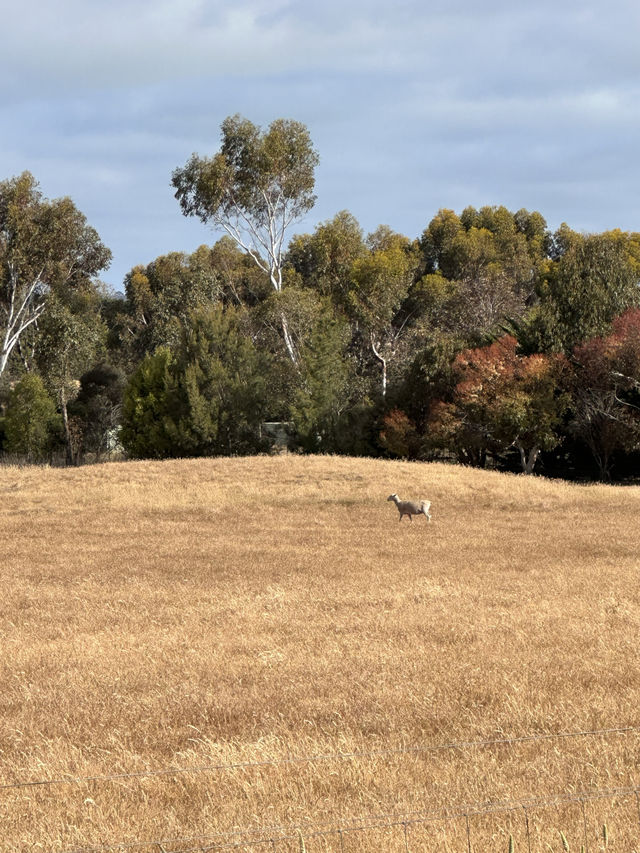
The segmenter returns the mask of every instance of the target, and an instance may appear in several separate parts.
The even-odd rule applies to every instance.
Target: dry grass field
[[[288,456],[100,465],[77,469],[0,468],[0,667],[0,850],[190,850],[222,847],[258,851],[504,851],[521,851],[640,850],[640,813],[634,793],[579,801],[579,795],[640,787],[640,489],[574,485],[446,466],[342,458]],[[432,500],[433,521],[399,519],[389,493]],[[514,738],[629,727],[635,731],[489,743]],[[482,813],[453,818],[473,806]],[[551,806],[553,797],[572,798]]]

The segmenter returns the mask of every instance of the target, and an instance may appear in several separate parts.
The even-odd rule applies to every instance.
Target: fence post
[[[468,853],[472,853],[471,841],[470,826],[469,815],[467,812],[465,815],[466,825],[467,839],[467,843]]]
[[[527,811],[526,806],[523,805],[523,809],[525,820],[525,826],[527,845],[528,849],[528,853],[531,853],[531,844],[529,824],[528,815]]]
[[[403,822],[404,837],[405,849],[406,853],[409,853],[408,839],[407,830],[407,821]]]
[[[584,800],[580,799],[582,813],[583,819],[584,832],[585,844],[585,853],[589,853],[588,836],[586,813]]]

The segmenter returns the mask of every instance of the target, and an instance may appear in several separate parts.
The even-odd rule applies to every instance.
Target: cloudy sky
[[[212,155],[219,147],[221,121],[236,112],[265,127],[277,116],[305,122],[321,158],[316,180],[317,205],[295,232],[309,231],[344,208],[352,211],[367,232],[384,223],[412,238],[418,236],[438,209],[501,204],[539,210],[553,229],[564,221],[579,231],[640,230],[638,147],[640,134],[640,4],[635,0],[538,0],[534,3],[488,0],[218,0],[22,0],[3,8],[3,43],[0,58],[0,180],[30,169],[47,197],[70,195],[113,252],[114,260],[104,279],[118,290],[128,269],[173,250],[191,251],[218,236],[197,221],[183,219],[169,183],[172,169],[183,165],[192,152]]]

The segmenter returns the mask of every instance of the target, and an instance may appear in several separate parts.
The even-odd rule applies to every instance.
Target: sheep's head
[[[395,501],[397,498],[398,500],[398,495],[394,493],[387,498],[387,501]]]

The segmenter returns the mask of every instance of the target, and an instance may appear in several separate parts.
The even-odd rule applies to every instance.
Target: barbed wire
[[[640,727],[628,726],[612,728],[515,736],[511,738],[499,738],[474,741],[457,741],[440,744],[344,752],[337,752],[285,757],[281,758],[201,765],[193,767],[164,768],[83,776],[70,776],[51,779],[25,780],[0,784],[0,791],[13,789],[70,784],[82,784],[92,782],[106,782],[137,778],[147,778],[255,768],[274,766],[332,761],[359,758],[371,758],[398,754],[407,755],[452,750],[461,750],[544,741],[616,734],[640,733]]]
[[[635,797],[640,821],[640,787],[595,789],[572,794],[557,794],[544,798],[531,798],[510,801],[473,803],[450,810],[371,816],[347,819],[344,823],[306,824],[283,826],[267,826],[180,838],[125,842],[96,846],[69,848],[61,853],[105,853],[112,850],[127,850],[146,847],[156,847],[165,853],[170,853],[167,847],[174,845],[197,844],[193,847],[182,849],[179,853],[207,853],[212,850],[234,849],[297,840],[302,835],[305,841],[314,838],[398,827],[406,827],[433,822],[454,820],[485,815],[522,811],[526,818],[526,832],[529,837],[528,813],[537,809],[551,808],[573,803],[581,805],[584,814],[584,803],[605,799]]]

